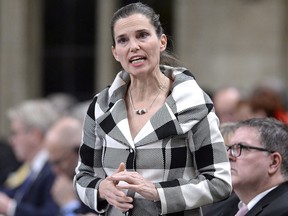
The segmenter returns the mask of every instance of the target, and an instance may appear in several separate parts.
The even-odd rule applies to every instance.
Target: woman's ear
[[[119,62],[119,59],[116,51],[113,45],[112,47],[111,50],[112,48],[112,53],[115,59],[115,60]]]
[[[167,44],[167,36],[164,34],[162,34],[160,40],[160,44],[161,42],[160,46],[160,50],[161,52],[165,50],[166,50]]]

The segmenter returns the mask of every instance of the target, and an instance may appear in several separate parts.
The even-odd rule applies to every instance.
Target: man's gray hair
[[[242,127],[248,127],[257,128],[259,133],[260,139],[260,143],[262,146],[270,151],[272,151],[280,153],[282,157],[282,161],[281,170],[283,176],[288,180],[288,125],[273,118],[253,118],[255,119],[250,119],[239,122],[236,126],[237,128]]]
[[[37,128],[43,132],[45,134],[47,131],[55,122],[58,118],[58,112],[54,109],[49,101],[44,99],[35,99],[33,100],[29,100],[25,101],[18,105],[9,109],[7,112],[7,116],[10,121],[17,120],[21,121],[24,124],[29,128]]]

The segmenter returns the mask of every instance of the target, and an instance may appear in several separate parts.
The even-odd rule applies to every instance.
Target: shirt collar
[[[41,150],[43,151],[40,151],[32,161],[31,166],[31,170],[37,175],[38,175],[44,166],[48,159],[48,155],[47,151]]]
[[[247,208],[250,210],[251,209],[266,195],[271,191],[277,187],[279,187],[277,186],[279,185],[275,186],[269,189],[264,191],[256,196],[247,204]],[[238,208],[240,209],[244,203],[241,200],[238,204]]]

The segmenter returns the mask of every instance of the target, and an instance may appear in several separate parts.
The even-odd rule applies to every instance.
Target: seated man
[[[82,123],[78,119],[70,117],[63,117],[58,120],[52,127],[48,132],[45,141],[45,145],[49,153],[49,160],[51,163],[54,171],[57,176],[54,184],[51,191],[54,199],[61,208],[60,211],[60,215],[67,216],[75,216],[79,213],[90,213],[94,211],[89,208],[80,201],[76,195],[75,190],[73,186],[73,178],[75,174],[75,169],[77,165],[78,161],[78,152],[81,140],[82,132]]]
[[[48,155],[43,146],[43,142],[46,132],[58,117],[58,115],[47,101],[38,99],[26,101],[8,110],[8,117],[10,121],[10,125],[11,135],[10,139],[13,150],[17,159],[27,165],[28,171],[24,178],[24,181],[19,184],[8,184],[7,187],[2,187],[0,190],[0,214],[11,216],[50,216],[55,215],[59,211],[57,205],[53,200],[50,193],[51,187],[55,178],[48,160]]]
[[[238,206],[240,210],[246,209],[244,213],[237,213],[236,215],[257,216],[266,216],[271,215],[284,216],[288,215],[288,207],[287,203],[288,197],[288,126],[272,118],[260,118],[241,121],[236,125],[236,129],[227,147],[231,166],[232,182],[234,192],[240,199]],[[223,208],[221,215],[229,216],[235,214],[227,209]]]

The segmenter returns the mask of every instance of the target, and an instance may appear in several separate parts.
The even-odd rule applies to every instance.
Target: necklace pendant
[[[145,109],[138,109],[137,111],[136,109],[136,114],[141,115],[145,114],[146,112],[147,114],[147,110]]]

